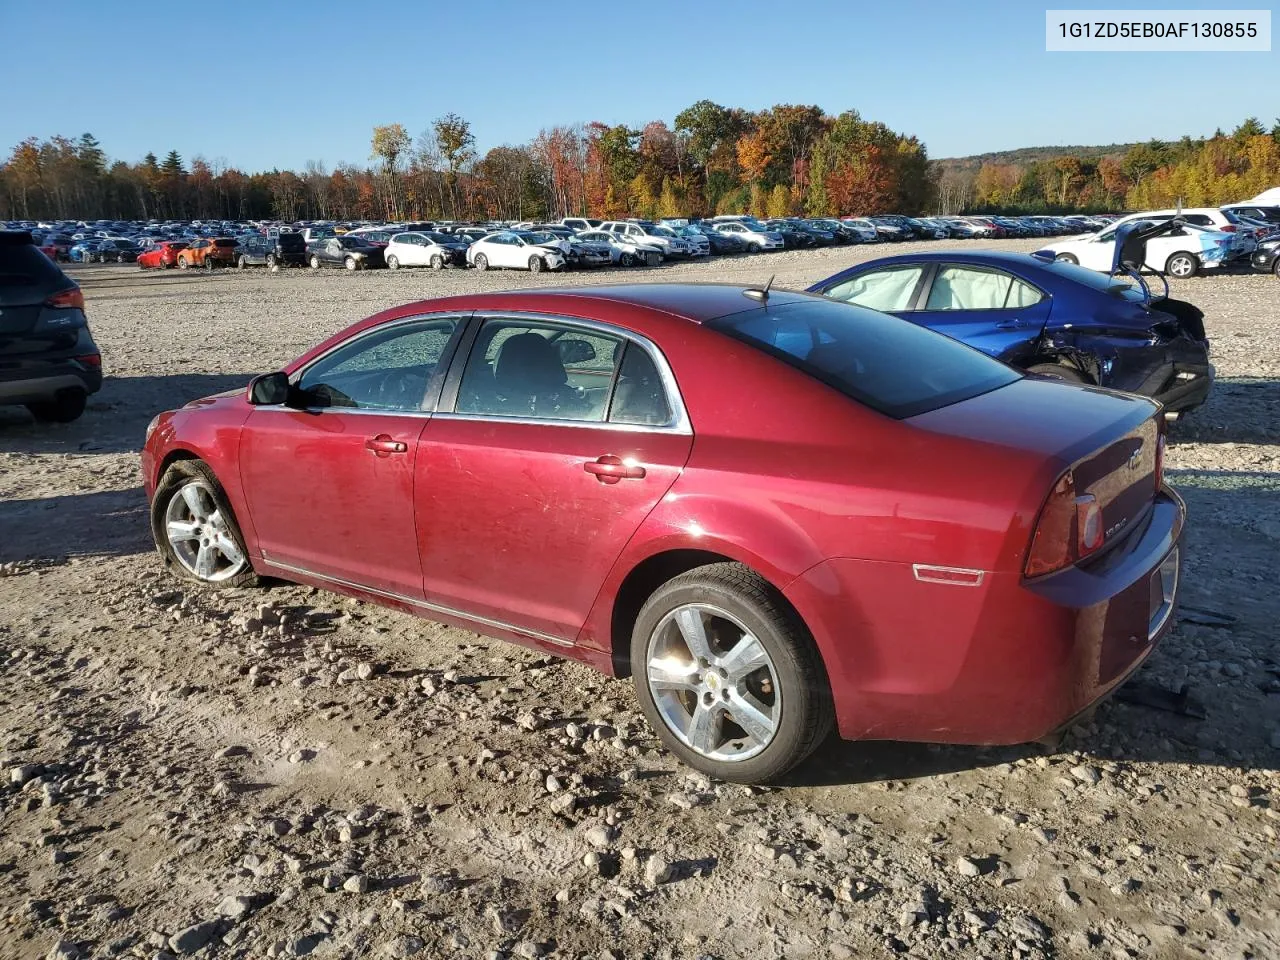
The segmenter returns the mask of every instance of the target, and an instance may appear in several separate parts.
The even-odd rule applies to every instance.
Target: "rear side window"
[[[1020,379],[1016,371],[953,339],[889,315],[830,300],[816,299],[745,311],[714,320],[708,326],[759,349],[829,385],[849,397],[893,418],[906,418],[985,393]]]
[[[64,285],[64,276],[59,268],[34,244],[0,241],[0,289],[40,286],[59,287]]]
[[[934,279],[925,307],[929,311],[982,310],[1016,309],[1033,305],[1042,299],[1040,291],[1003,271],[956,266],[945,266],[940,269]]]

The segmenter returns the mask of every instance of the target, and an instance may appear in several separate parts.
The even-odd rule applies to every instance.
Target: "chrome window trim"
[[[306,576],[369,593],[430,611],[467,620],[474,623],[528,636],[566,648],[573,648],[578,645],[573,641],[499,620],[470,613],[462,610],[384,590],[341,578],[316,572],[312,570],[270,558],[264,552],[263,559],[275,568]]]
[[[482,324],[490,320],[526,320],[532,323],[547,323],[573,327],[617,337],[635,344],[645,350],[657,371],[673,417],[665,424],[636,424],[616,423],[605,420],[598,421],[512,417],[483,414],[459,413],[454,410],[438,412],[434,415],[450,419],[482,422],[521,423],[544,426],[568,426],[637,432],[650,432],[692,435],[693,431],[689,416],[673,372],[662,350],[649,338],[632,330],[604,321],[525,311],[477,310],[473,315],[474,319]]]

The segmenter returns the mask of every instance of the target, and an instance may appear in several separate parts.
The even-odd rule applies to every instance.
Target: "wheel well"
[[[161,463],[155,477],[156,484],[159,484],[165,473],[174,462],[184,461],[199,460],[200,458],[193,452],[183,449],[175,449],[167,454]]]
[[[1064,365],[1077,370],[1096,384],[1100,382],[1100,370],[1097,358],[1090,354],[1069,348],[1058,348],[1054,349],[1043,349],[1025,364],[1025,368],[1041,364],[1053,364]]]
[[[626,677],[631,674],[630,655],[631,632],[636,619],[645,602],[664,583],[695,568],[717,563],[736,562],[731,558],[714,552],[688,549],[664,552],[645,559],[629,572],[618,589],[611,616],[611,654],[616,677]]]

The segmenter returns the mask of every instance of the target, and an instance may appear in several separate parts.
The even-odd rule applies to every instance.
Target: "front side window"
[[[816,299],[742,311],[710,322],[708,326],[759,349],[877,411],[896,418],[909,417],[985,393],[1018,380],[1020,375],[1009,367],[960,342],[897,317],[828,300]]]
[[[599,422],[604,420],[622,343],[620,338],[553,322],[495,319],[486,321],[468,358],[459,389],[456,412],[501,417]]]
[[[865,272],[825,290],[825,295],[834,300],[840,300],[883,312],[901,311],[909,309],[912,298],[924,271],[923,265],[910,265]]]
[[[334,407],[393,412],[422,412],[427,387],[458,326],[456,317],[393,325],[361,336],[324,357],[306,370],[298,382],[298,387],[305,392],[307,406]]]
[[[937,272],[924,309],[931,311],[984,310],[1015,309],[1032,305],[1042,299],[1039,290],[1003,271],[977,269],[961,266],[944,266]]]

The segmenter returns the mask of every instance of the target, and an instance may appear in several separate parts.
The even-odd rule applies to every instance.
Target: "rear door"
[[[915,311],[900,313],[903,317],[979,349],[991,356],[1016,362],[1029,361],[1050,314],[1052,300],[1039,288],[1003,270],[970,264],[937,263],[917,298]]]
[[[426,601],[565,642],[577,635],[607,574],[630,537],[672,485],[688,458],[693,437],[669,371],[653,345],[610,326],[560,318],[495,315],[484,319],[466,359],[458,357],[438,413],[423,433],[417,465],[416,504]]]

